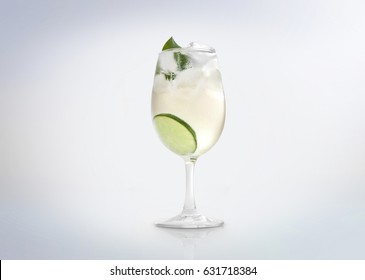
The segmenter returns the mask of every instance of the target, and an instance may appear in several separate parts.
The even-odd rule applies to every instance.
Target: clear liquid
[[[221,76],[217,62],[216,54],[213,52],[182,49],[178,51],[189,56],[190,63],[189,68],[180,71],[174,60],[173,54],[177,50],[163,52],[160,54],[157,68],[162,69],[162,73],[155,74],[152,97],[152,117],[158,114],[168,113],[176,116],[180,118],[190,125],[196,134],[197,148],[191,157],[198,157],[207,151],[216,143],[222,132],[224,126],[225,116],[225,101]],[[173,73],[173,79],[167,79],[164,73]]]

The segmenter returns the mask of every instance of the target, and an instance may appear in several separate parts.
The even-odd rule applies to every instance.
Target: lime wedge
[[[195,131],[191,127],[191,126],[177,116],[170,114],[159,114],[154,117],[154,121],[156,129],[159,135],[162,142],[172,151],[180,155],[186,155],[191,154],[195,152],[197,147],[197,143]]]

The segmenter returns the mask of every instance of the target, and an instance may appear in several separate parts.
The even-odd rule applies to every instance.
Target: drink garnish
[[[197,141],[195,132],[188,123],[176,116],[171,114],[159,114],[154,117],[154,121],[156,129],[157,130],[161,140],[170,150],[180,155],[187,155],[192,154],[196,151],[197,147]]]
[[[166,42],[163,47],[162,50],[162,51],[175,48],[181,48],[181,46],[179,46],[173,38],[174,37],[170,37]]]

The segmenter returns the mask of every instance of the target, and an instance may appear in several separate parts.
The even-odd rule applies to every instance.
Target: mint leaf
[[[174,41],[173,37],[170,37],[170,38],[164,45],[162,49],[162,51],[175,48],[181,48],[181,46],[180,46]]]
[[[168,73],[163,73],[165,77],[165,79],[170,81],[175,79],[176,78],[176,74],[173,72],[166,72]]]
[[[190,60],[188,56],[183,54],[179,52],[175,52],[177,53],[174,53],[174,58],[177,64],[179,72],[180,71],[184,70],[190,67],[187,66],[189,66]]]

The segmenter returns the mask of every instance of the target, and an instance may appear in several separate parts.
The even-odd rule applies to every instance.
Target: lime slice
[[[186,155],[191,154],[195,152],[197,147],[197,143],[195,131],[191,127],[191,126],[177,116],[170,114],[159,114],[154,117],[154,121],[156,129],[159,135],[162,142],[172,151],[180,155]]]

